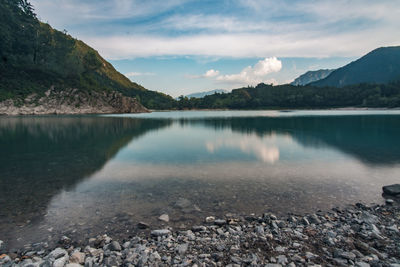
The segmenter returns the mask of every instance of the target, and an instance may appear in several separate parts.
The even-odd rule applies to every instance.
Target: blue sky
[[[97,50],[119,70],[131,79],[149,89],[160,91],[174,96],[215,89],[230,89],[262,82],[280,84],[289,82],[306,71],[324,68],[336,68],[346,64],[377,47],[400,44],[400,0],[337,0],[333,1],[315,0],[294,0],[290,1],[250,0],[193,1],[189,0],[140,1],[134,0],[32,0],[39,18],[60,30],[66,29],[71,35],[86,42]]]

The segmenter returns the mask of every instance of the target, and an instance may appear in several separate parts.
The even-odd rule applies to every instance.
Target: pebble
[[[165,236],[171,234],[171,231],[167,229],[161,229],[159,230],[155,230],[151,231],[151,235],[154,236]]]
[[[167,214],[163,214],[157,218],[161,221],[165,222],[169,222],[169,215]]]
[[[121,247],[119,243],[116,241],[112,241],[109,246],[109,249],[112,251],[121,251]]]
[[[85,260],[85,254],[78,251],[71,253],[70,260],[69,258],[70,263],[73,263],[84,264]]]
[[[213,216],[208,216],[210,217],[206,217],[205,220],[206,223],[214,223],[215,219],[215,217]]]
[[[149,224],[148,224],[144,222],[139,222],[137,225],[139,229],[146,229],[150,227]]]
[[[393,199],[387,199],[386,198],[385,203],[389,205],[393,205],[394,201]]]

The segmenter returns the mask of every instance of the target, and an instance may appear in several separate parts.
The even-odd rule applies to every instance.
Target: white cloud
[[[215,77],[219,75],[219,71],[217,70],[211,69],[207,71],[203,74],[201,75],[187,75],[187,77],[192,79],[205,78],[211,78]]]
[[[220,75],[220,71],[212,69],[201,75],[191,75],[187,77],[192,78],[210,78],[215,80],[221,83],[226,83],[232,85],[238,86],[249,85],[256,85],[262,82],[270,84],[277,84],[277,80],[270,78],[268,79],[266,76],[271,73],[279,72],[282,68],[282,62],[275,57],[270,57],[259,61],[253,66],[248,66],[241,71],[241,72],[236,74]]]
[[[219,75],[219,71],[217,70],[211,69],[207,71],[204,75],[204,77],[208,78],[217,76]]]
[[[155,74],[156,73],[146,72],[131,72],[123,74],[128,77],[144,76],[154,76]]]
[[[149,0],[144,1],[138,0],[98,0],[94,1],[90,0],[30,0],[40,17],[54,25],[62,25],[62,26],[86,23],[91,23],[101,21],[109,21],[117,19],[134,18],[160,13],[180,6],[188,1],[185,0],[165,0],[167,1]]]
[[[266,58],[257,62],[253,67],[249,66],[245,68],[239,73],[237,74],[221,75],[216,78],[217,81],[230,83],[234,84],[251,85],[255,85],[262,82],[271,83],[276,84],[276,81],[272,79],[266,79],[265,76],[271,73],[278,72],[282,69],[282,62],[275,57]]]
[[[84,41],[95,48],[108,59],[123,59],[139,57],[158,56],[184,56],[188,55],[197,56],[212,56],[241,58],[248,57],[263,57],[266,55],[275,55],[279,57],[325,57],[334,56],[349,57],[362,55],[374,49],[383,45],[398,45],[398,41],[394,41],[391,33],[389,37],[386,32],[378,32],[371,30],[370,34],[360,33],[341,34],[340,36],[308,36],[308,38],[304,38],[304,33],[300,32],[293,34],[270,35],[260,34],[226,34],[210,35],[206,34],[190,36],[167,37],[149,36],[142,35],[122,36],[84,37]],[[400,27],[392,32],[400,34]],[[374,39],[369,37],[374,35]]]
[[[246,0],[232,1],[232,9],[227,8],[229,12],[209,13],[206,8],[190,6],[190,1],[182,0],[149,1],[131,0],[32,0],[39,16],[60,30],[65,28],[73,35],[90,44],[109,59],[123,59],[153,56],[179,56],[183,55],[229,57],[264,57],[268,55],[275,55],[279,57],[350,57],[359,56],[377,47],[399,44],[400,28],[400,16],[399,1],[387,0],[377,1],[373,0],[301,1]]]

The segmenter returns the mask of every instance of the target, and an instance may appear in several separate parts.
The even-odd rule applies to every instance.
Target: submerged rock
[[[184,198],[180,198],[175,202],[175,206],[181,209],[187,208],[192,205],[191,204],[191,203],[188,199]]]

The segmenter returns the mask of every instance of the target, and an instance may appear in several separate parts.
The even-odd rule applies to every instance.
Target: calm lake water
[[[184,228],[202,221],[209,215],[222,216],[227,213],[242,214],[272,212],[280,214],[311,212],[357,202],[382,203],[381,189],[383,185],[400,182],[400,111],[297,111],[289,112],[267,111],[198,111],[194,112],[158,112],[147,114],[96,116],[84,116],[0,117],[0,240],[6,241],[10,247],[17,248],[27,243],[42,241],[55,242],[64,234],[82,240],[104,232],[121,239],[137,232],[138,221],[149,223],[153,228],[169,225],[175,228]],[[156,219],[164,212],[170,215],[170,223],[162,223]]]

